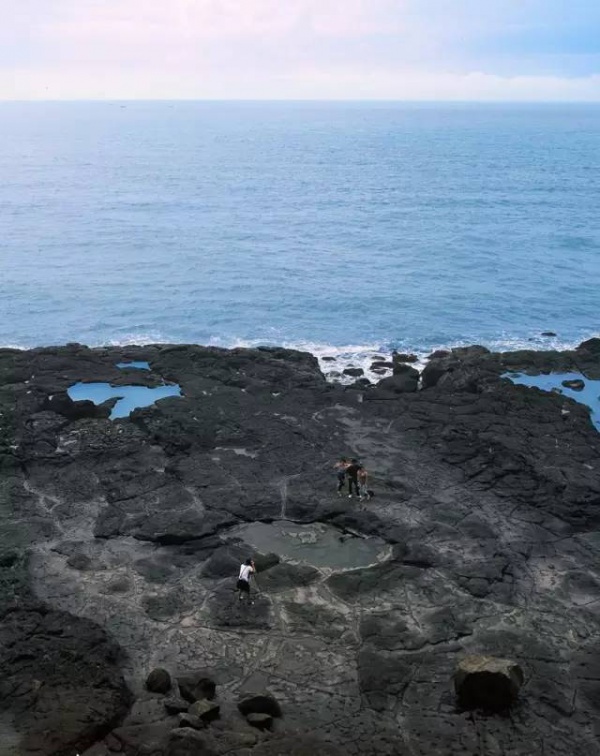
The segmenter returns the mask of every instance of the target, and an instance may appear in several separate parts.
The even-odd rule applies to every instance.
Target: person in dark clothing
[[[345,472],[348,479],[348,498],[352,498],[353,493],[353,489],[357,496],[359,496],[358,474],[361,466],[357,459],[352,459],[350,463],[346,468]]]
[[[346,469],[349,464],[348,460],[343,456],[334,466],[337,476],[337,483],[338,481],[337,490],[338,496],[341,496],[345,481],[346,473]]]

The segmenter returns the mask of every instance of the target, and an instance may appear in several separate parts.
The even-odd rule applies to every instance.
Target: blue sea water
[[[211,343],[221,345],[271,343],[301,346],[319,353],[369,353],[396,348],[424,352],[439,346],[479,342],[497,348],[572,344],[597,333],[600,274],[600,105],[431,105],[375,103],[256,103],[132,102],[126,103],[0,103],[0,344],[26,346],[79,341],[90,345],[158,341]],[[538,338],[547,328],[558,333],[556,340]]]
[[[508,377],[516,384],[535,387],[547,392],[558,392],[588,407],[591,411],[591,419],[596,429],[600,432],[600,381],[589,379],[580,373],[556,373],[536,375],[531,375],[516,373],[508,373],[503,377]],[[578,390],[563,385],[563,381],[573,381],[575,380],[583,380],[584,384],[583,388]]]
[[[147,407],[164,398],[182,396],[181,389],[178,384],[172,384],[150,388],[142,386],[113,386],[106,382],[85,383],[79,382],[69,387],[67,392],[72,401],[80,401],[87,400],[99,405],[108,400],[114,398],[118,399],[111,411],[110,419],[115,419],[127,417],[137,408]]]

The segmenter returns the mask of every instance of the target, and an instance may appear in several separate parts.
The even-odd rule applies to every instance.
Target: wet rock
[[[386,371],[394,367],[394,363],[389,361],[375,361],[371,363],[370,369],[373,371],[377,371],[382,370]]]
[[[172,684],[170,673],[166,670],[162,668],[156,668],[150,672],[146,680],[146,689],[151,692],[164,694],[170,691]]]
[[[410,353],[402,353],[394,352],[392,356],[394,364],[399,363],[414,363],[418,361],[418,356],[414,354]]]
[[[505,711],[515,703],[524,680],[523,672],[517,663],[509,660],[483,656],[468,656],[460,662],[454,676],[454,685],[460,707],[464,709],[480,709],[492,711]]]
[[[247,720],[250,725],[260,730],[270,730],[272,726],[273,722],[273,718],[271,715],[267,714],[252,713],[247,716]]]
[[[541,333],[541,336],[546,337],[556,337],[557,335],[555,332],[551,331],[545,331]]]
[[[188,672],[187,674],[176,677],[177,679],[181,696],[192,704],[203,699],[213,700],[216,693],[216,684],[204,671]]]
[[[203,700],[199,700],[189,706],[188,713],[191,715],[198,718],[207,723],[219,718],[220,714],[220,706],[214,702],[204,699]]]
[[[570,380],[563,380],[561,384],[565,387],[575,391],[582,391],[585,387],[585,382],[581,379],[572,379]]]
[[[266,692],[262,693],[257,693],[245,696],[237,704],[239,710],[241,714],[247,717],[252,714],[265,714],[277,718],[282,716],[281,708],[278,702],[274,696]]]
[[[364,371],[363,368],[353,367],[348,367],[343,370],[343,374],[348,376],[355,377],[359,377],[364,375]]]
[[[324,361],[331,362],[336,361],[336,358],[332,356],[323,356],[321,359]]]

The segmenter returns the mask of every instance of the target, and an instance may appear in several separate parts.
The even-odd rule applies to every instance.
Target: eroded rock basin
[[[256,522],[237,527],[231,534],[240,538],[260,552],[274,552],[285,560],[305,563],[317,568],[323,568],[333,570],[344,570],[369,566],[385,560],[389,556],[390,548],[382,539],[371,537],[357,537],[322,523],[303,525],[284,520],[279,520],[272,523]]]
[[[588,407],[591,411],[591,420],[596,428],[600,433],[600,380],[590,380],[580,373],[570,372],[566,373],[554,373],[538,375],[529,375],[517,373],[510,373],[504,374],[516,384],[539,388],[544,391],[553,392],[558,392]],[[581,381],[583,385],[579,390],[564,385],[564,382],[574,382]]]
[[[90,400],[97,406],[110,399],[117,398],[118,400],[114,406],[110,415],[111,420],[127,417],[136,409],[150,406],[159,400],[169,397],[182,395],[180,386],[175,384],[155,387],[135,386],[113,386],[108,383],[85,383],[79,382],[68,388],[68,395],[74,401]]]

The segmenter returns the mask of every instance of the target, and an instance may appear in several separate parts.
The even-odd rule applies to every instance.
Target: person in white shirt
[[[239,575],[237,583],[237,589],[239,592],[239,600],[242,601],[245,593],[250,600],[250,576],[256,572],[253,560],[249,558],[240,567]]]

